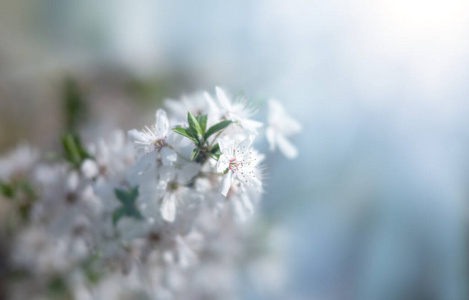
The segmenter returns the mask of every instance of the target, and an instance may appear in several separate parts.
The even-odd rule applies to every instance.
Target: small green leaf
[[[198,135],[203,136],[204,132],[203,132],[197,119],[193,116],[191,112],[189,111],[187,115],[187,116],[189,127],[192,131],[193,132],[197,134],[197,138],[199,141],[200,142],[201,140]]]
[[[199,155],[200,149],[198,148],[194,148],[191,154],[191,159],[192,161],[196,160],[197,156]]]
[[[200,116],[196,116],[196,118],[200,126],[202,131],[202,135],[204,135],[206,130],[207,120],[207,115],[202,115]]]
[[[16,188],[13,184],[3,183],[5,182],[0,182],[0,194],[6,197],[7,198],[12,199],[15,197],[16,193]]]
[[[188,138],[195,143],[199,143],[198,142],[196,138],[193,133],[189,130],[185,128],[181,127],[177,127],[173,128],[173,131]]]
[[[123,217],[131,217],[139,220],[143,219],[143,217],[136,207],[136,201],[139,195],[138,186],[133,188],[129,188],[129,190],[115,189],[115,193],[116,197],[123,205],[114,210],[112,217],[113,225],[116,226],[117,222]]]
[[[82,145],[81,141],[77,135],[73,134],[67,134],[61,138],[63,148],[65,152],[65,159],[75,166],[77,168],[79,168],[83,161],[88,158],[92,158],[84,148]]]
[[[118,221],[123,217],[125,216],[126,212],[125,213],[125,208],[122,206],[116,209],[115,209],[112,215],[112,221],[114,226],[116,226]]]
[[[210,151],[212,153],[220,152],[220,148],[218,143],[215,145],[214,145]]]
[[[210,127],[205,134],[205,139],[207,140],[210,136],[219,131],[224,129],[229,126],[232,122],[233,121],[227,120],[223,121],[222,121]]]
[[[211,157],[212,157],[216,160],[218,161],[219,157],[220,157],[221,153],[218,142],[215,146],[213,146],[209,153]]]

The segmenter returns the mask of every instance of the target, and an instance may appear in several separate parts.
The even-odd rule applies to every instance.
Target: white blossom
[[[257,134],[257,129],[262,127],[262,123],[249,118],[256,113],[256,111],[245,98],[239,98],[234,101],[230,100],[225,91],[221,87],[216,87],[216,94],[219,106],[219,110],[222,116],[227,119],[232,121],[240,125],[244,129],[253,134]],[[206,97],[209,104],[214,102],[208,93],[206,93]]]
[[[78,299],[236,299],[236,283],[239,261],[248,262],[248,244],[257,205],[263,194],[262,162],[265,156],[253,148],[257,131],[263,124],[251,119],[255,111],[246,99],[231,100],[223,90],[216,87],[216,102],[206,92],[184,97],[184,101],[167,100],[166,105],[173,114],[169,119],[164,110],[157,110],[155,123],[142,129],[129,131],[130,142],[120,130],[105,138],[98,137],[95,142],[83,148],[88,152],[78,162],[58,161],[39,161],[39,152],[26,145],[0,159],[0,183],[9,188],[25,189],[13,194],[22,198],[9,204],[19,203],[28,208],[25,222],[19,224],[11,243],[12,252],[8,254],[13,269],[26,270],[31,276],[30,281],[38,284],[33,290],[14,288],[18,299],[45,298],[49,294],[45,287],[58,278],[63,281],[71,296]],[[270,103],[269,124],[267,136],[273,148],[277,147],[289,157],[293,157],[294,148],[286,138],[299,131],[299,126],[274,100]],[[184,119],[189,111],[205,126],[191,127]],[[171,130],[179,125],[186,130],[179,134]],[[19,179],[22,185],[6,186]],[[207,132],[212,126],[217,129],[208,136]],[[189,136],[195,129],[197,138]],[[28,186],[35,192],[28,194]]]
[[[286,138],[292,135],[299,133],[301,130],[301,125],[295,120],[287,114],[283,106],[276,99],[271,99],[269,102],[268,127],[266,130],[266,136],[268,141],[270,145],[270,150],[273,151],[277,146],[282,153],[286,156],[291,159],[296,157],[298,153],[296,147]]]
[[[219,143],[221,153],[217,166],[217,171],[221,173],[227,172],[222,179],[221,188],[221,193],[226,197],[235,177],[243,184],[259,187],[261,186],[261,181],[255,176],[259,174],[257,170],[258,164],[258,157],[256,152],[250,147],[253,140],[253,135],[236,144],[230,140],[220,140]]]
[[[136,144],[144,149],[148,153],[156,151],[160,153],[162,161],[166,165],[173,163],[177,160],[177,156],[176,152],[167,145],[167,140],[169,132],[169,123],[165,110],[159,109],[156,113],[156,120],[155,124],[149,127],[145,126],[141,131],[134,129],[129,132],[129,136]]]

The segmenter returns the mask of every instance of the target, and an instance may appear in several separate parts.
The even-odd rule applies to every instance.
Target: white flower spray
[[[207,92],[195,94],[193,102],[188,95],[182,102],[168,101],[168,106],[175,115],[168,118],[164,109],[157,110],[155,123],[140,130],[129,130],[127,142],[120,131],[105,139],[100,139],[97,144],[84,147],[76,136],[68,135],[62,139],[65,161],[52,163],[39,160],[37,151],[24,146],[0,161],[0,197],[15,199],[12,216],[16,225],[11,248],[12,269],[22,271],[36,287],[31,289],[12,289],[12,299],[27,299],[52,293],[79,299],[112,299],[129,298],[162,299],[235,299],[236,260],[244,245],[239,222],[249,220],[263,192],[262,155],[252,146],[264,124],[251,119],[256,111],[245,98],[232,101],[225,91],[216,87],[216,102]],[[284,138],[299,131],[300,125],[286,114],[278,102],[272,100],[266,134],[272,150],[277,146],[289,158],[296,156],[297,152],[293,145]],[[183,110],[187,117],[182,123]]]

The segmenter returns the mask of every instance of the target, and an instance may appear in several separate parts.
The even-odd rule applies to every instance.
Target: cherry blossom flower
[[[218,142],[222,153],[218,161],[217,167],[217,171],[221,173],[225,173],[221,185],[221,193],[226,197],[231,186],[234,178],[237,178],[241,183],[257,187],[262,185],[260,180],[256,176],[258,173],[257,166],[259,161],[258,160],[257,152],[253,151],[250,147],[253,140],[253,135],[237,144],[230,140],[223,139]]]
[[[147,153],[154,152],[159,152],[164,165],[169,165],[177,160],[177,156],[176,152],[167,145],[167,141],[169,130],[169,123],[165,110],[159,109],[156,113],[156,120],[155,124],[149,127],[145,126],[141,131],[134,129],[129,131],[129,135],[137,145],[141,146]]]
[[[286,137],[299,133],[301,130],[301,126],[298,122],[288,115],[283,106],[276,99],[271,99],[269,102],[268,127],[266,130],[266,136],[268,141],[270,145],[270,150],[274,151],[276,147],[286,156],[291,159],[295,158],[297,156],[298,152],[296,148]]]
[[[251,120],[250,117],[255,114],[256,111],[245,98],[240,98],[234,101],[231,101],[224,90],[220,87],[216,87],[216,93],[218,102],[220,106],[220,112],[226,119],[231,120],[241,126],[241,128],[245,129],[252,134],[257,134],[257,129],[262,127],[262,123],[257,121]],[[213,101],[208,93],[206,93],[207,101],[213,105]]]

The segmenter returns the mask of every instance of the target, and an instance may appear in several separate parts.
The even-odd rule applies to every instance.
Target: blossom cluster
[[[178,100],[166,100],[166,110],[157,109],[155,123],[142,128],[130,130],[127,135],[120,131],[85,147],[75,134],[62,137],[64,155],[62,159],[41,159],[38,151],[23,145],[0,161],[0,191],[3,199],[0,211],[6,211],[2,232],[12,242],[7,246],[10,262],[8,269],[13,273],[21,273],[21,283],[9,282],[10,297],[18,299],[27,299],[54,294],[80,299],[230,299],[235,297],[234,277],[237,263],[242,258],[246,233],[245,225],[252,221],[255,208],[263,193],[264,155],[254,148],[255,140],[264,133],[271,150],[278,149],[289,158],[294,158],[298,151],[287,138],[301,131],[300,125],[288,115],[277,100],[269,100],[268,125],[252,119],[257,111],[255,105],[244,98],[233,99],[222,89],[217,86],[215,95],[203,92]],[[21,288],[26,282],[32,285],[32,289]]]

